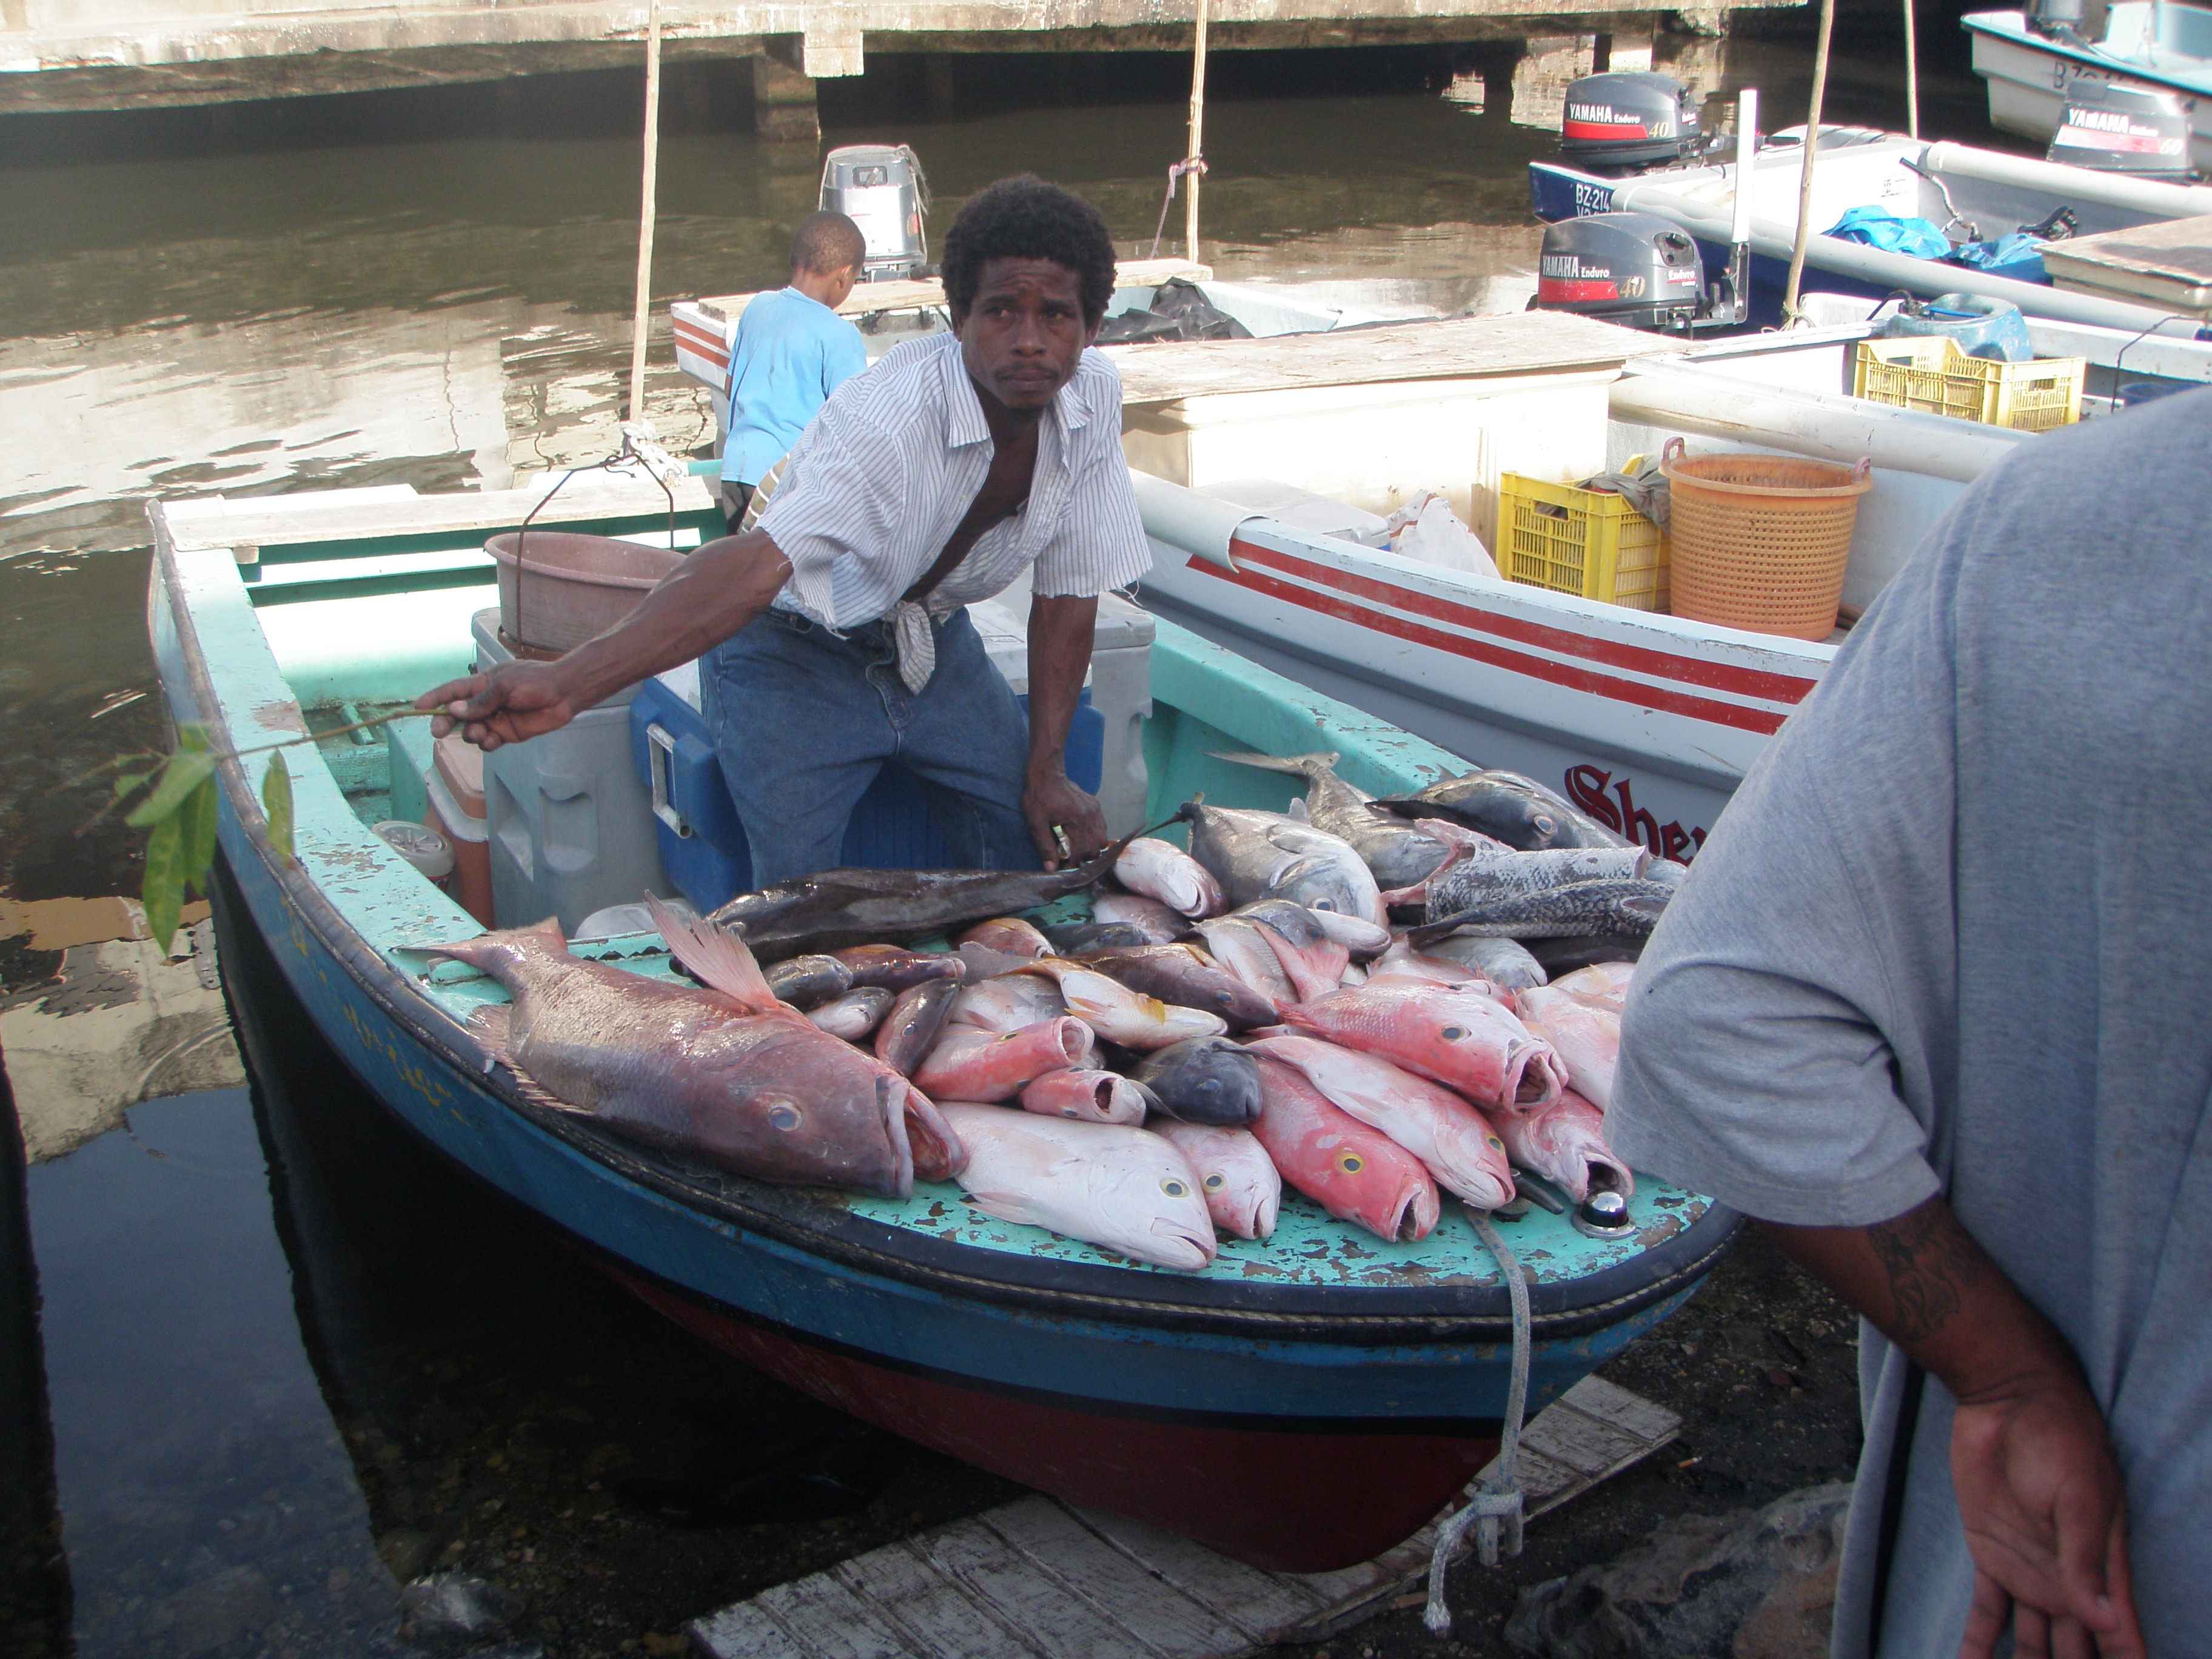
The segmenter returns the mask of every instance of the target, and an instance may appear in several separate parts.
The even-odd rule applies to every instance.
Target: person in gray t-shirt
[[[2021,1654],[2185,1654],[2212,1638],[2212,391],[2031,441],[1968,491],[1852,633],[1820,686],[1753,767],[1652,939],[1633,984],[1608,1134],[1621,1156],[1745,1211],[1864,1314],[1860,1367],[1866,1435],[1839,1585],[1833,1651],[1838,1659],[1942,1659],[2001,1651],[2009,1626]]]

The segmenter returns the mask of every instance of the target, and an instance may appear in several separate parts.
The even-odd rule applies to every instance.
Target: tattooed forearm
[[[1963,1299],[1988,1270],[1985,1259],[1941,1200],[1931,1200],[1912,1211],[1867,1230],[1867,1237],[1887,1275],[1893,1311],[1889,1319],[1876,1319],[1894,1340],[1909,1347],[1932,1338],[1958,1313]]]

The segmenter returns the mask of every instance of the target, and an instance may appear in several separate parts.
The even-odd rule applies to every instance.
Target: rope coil
[[[1524,1497],[1517,1480],[1517,1451],[1524,1417],[1530,1365],[1531,1314],[1529,1293],[1523,1271],[1489,1216],[1468,1206],[1475,1231],[1498,1261],[1510,1298],[1513,1328],[1511,1369],[1499,1452],[1464,1506],[1441,1525],[1431,1560],[1424,1622],[1431,1633],[1447,1634],[1453,1622],[1443,1595],[1448,1569],[1463,1550],[1468,1531],[1474,1531],[1478,1559],[1486,1568],[1499,1564],[1501,1541],[1505,1554],[1519,1556],[1523,1544]]]

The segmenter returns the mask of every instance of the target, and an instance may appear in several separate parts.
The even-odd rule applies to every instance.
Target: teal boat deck
[[[156,533],[173,551],[199,641],[214,669],[222,707],[194,712],[216,722],[219,740],[242,750],[290,732],[325,731],[399,704],[469,666],[471,614],[496,601],[483,540],[513,526],[538,499],[526,490],[428,497],[382,489],[152,508]],[[1197,793],[1217,804],[1280,810],[1301,787],[1294,779],[1210,758],[1212,750],[1336,751],[1341,776],[1376,793],[1415,789],[1468,762],[1162,621],[1152,653],[1154,712],[1145,735],[1153,821]],[[344,735],[279,752],[293,775],[296,860],[357,936],[410,977],[431,1005],[456,1024],[504,992],[458,963],[433,964],[419,949],[481,932],[467,914],[388,848],[368,827],[388,811],[392,747],[428,741],[423,725],[404,721],[366,743]],[[1492,1286],[1500,1282],[1497,1264],[1451,1207],[1428,1240],[1389,1244],[1286,1189],[1275,1235],[1267,1242],[1227,1240],[1201,1278],[1313,1286]],[[1628,1234],[1601,1242],[1539,1209],[1508,1229],[1510,1241],[1537,1284],[1581,1278],[1620,1264],[1677,1235],[1705,1212],[1709,1200],[1640,1176]],[[954,1183],[920,1182],[908,1200],[843,1195],[852,1214],[979,1250],[1163,1273],[1041,1230],[1000,1223],[967,1207]],[[670,544],[669,506],[657,485],[599,480],[564,489],[537,523]],[[720,522],[696,477],[676,489],[675,545],[695,545]],[[673,977],[658,936],[641,934],[586,950],[643,975]],[[245,762],[257,790],[268,755]],[[442,1084],[425,1071],[421,1086],[434,1096]]]

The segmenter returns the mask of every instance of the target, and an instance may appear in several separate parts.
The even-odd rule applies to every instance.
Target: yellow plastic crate
[[[2084,357],[2065,357],[2006,363],[1968,356],[1948,336],[1861,341],[1856,352],[1854,395],[1893,405],[2014,429],[2040,431],[2078,422],[2086,367]]]
[[[1499,479],[1498,538],[1501,573],[1511,580],[1645,611],[1665,611],[1668,605],[1668,549],[1666,535],[1620,495],[1543,482],[1507,471]]]

